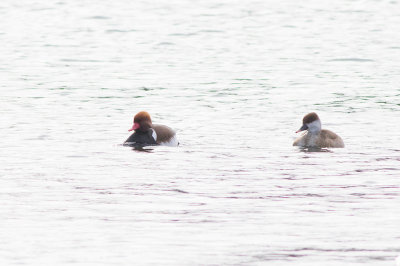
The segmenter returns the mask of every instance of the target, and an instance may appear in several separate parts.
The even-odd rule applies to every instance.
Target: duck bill
[[[298,133],[300,132],[308,129],[308,127],[305,123],[300,129],[295,132]]]
[[[137,129],[140,128],[140,124],[136,123],[134,123],[131,129],[127,130],[130,131],[132,131]]]

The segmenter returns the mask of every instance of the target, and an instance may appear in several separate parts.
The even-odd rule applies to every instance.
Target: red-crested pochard
[[[150,116],[148,112],[142,111],[134,115],[133,126],[129,131],[135,131],[123,144],[129,145],[133,145],[137,144],[142,145],[157,145],[174,146],[178,146],[179,144],[178,140],[177,140],[175,131],[168,127],[164,125],[159,125],[153,124]]]
[[[321,129],[321,122],[318,116],[315,112],[312,112],[303,117],[303,125],[296,133],[307,130],[307,133],[302,136],[298,138],[294,141],[293,146],[313,147],[320,148],[344,148],[344,143],[340,136],[329,130]]]

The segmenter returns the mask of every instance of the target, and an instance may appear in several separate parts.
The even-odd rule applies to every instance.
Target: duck
[[[329,130],[321,129],[321,122],[318,116],[314,111],[304,116],[303,121],[303,125],[295,132],[298,133],[307,130],[307,133],[303,134],[302,136],[298,138],[294,141],[293,146],[311,147],[320,148],[344,148],[344,143],[341,137],[335,133]]]
[[[123,144],[128,146],[135,145],[146,146],[151,145],[174,146],[179,146],[175,131],[169,127],[164,125],[153,124],[149,113],[145,111],[141,111],[135,115],[133,121],[133,126],[127,131],[135,131]]]

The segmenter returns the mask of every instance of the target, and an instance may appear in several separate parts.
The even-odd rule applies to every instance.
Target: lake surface
[[[0,201],[0,265],[272,265],[320,266],[393,265],[400,252],[400,12],[400,1],[217,1],[95,1],[5,1],[0,3],[0,137]],[[129,136],[133,115],[142,110],[149,111],[154,122],[168,125],[176,130],[181,145],[177,147],[151,147],[141,151],[119,145]],[[303,116],[312,111],[318,112],[324,127],[341,135],[346,145],[345,149],[329,149],[316,152],[291,147]]]

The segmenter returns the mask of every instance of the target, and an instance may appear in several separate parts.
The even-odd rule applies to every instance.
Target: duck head
[[[315,112],[314,112],[307,114],[303,119],[303,124],[302,126],[296,133],[306,130],[311,133],[314,134],[315,134],[321,131],[321,122],[318,116]]]
[[[134,116],[133,124],[132,128],[127,131],[134,131],[132,130],[138,131],[145,132],[149,130],[152,126],[152,122],[149,113],[145,112],[146,111],[141,111]]]

